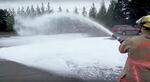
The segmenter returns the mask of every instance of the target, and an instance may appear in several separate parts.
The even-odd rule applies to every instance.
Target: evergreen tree
[[[13,12],[12,11],[10,8],[9,11],[5,9],[4,10],[0,9],[0,31],[5,31],[3,32],[9,31],[13,31],[14,19],[14,17],[12,13],[10,13],[10,11]]]
[[[8,15],[6,21],[7,19],[7,29],[5,30],[10,31],[15,31],[13,30],[14,22],[14,16],[10,14],[9,13],[9,17]]]
[[[6,31],[7,25],[7,12],[1,9],[0,10],[0,31]]]
[[[120,25],[127,24],[128,24],[127,16],[125,12],[126,10],[127,12],[127,7],[126,9],[128,2],[129,4],[128,0],[117,0],[119,1],[115,4],[114,13],[112,14],[114,22],[112,23],[115,25],[116,25],[120,24],[118,25],[122,24]]]
[[[87,16],[87,12],[85,7],[83,7],[82,15],[85,16]]]
[[[101,24],[105,25],[106,20],[107,22],[106,15],[106,9],[104,0],[103,1],[101,5],[101,7],[97,15],[97,19]]]
[[[17,12],[18,16],[19,15],[21,14],[21,10],[20,7],[18,7]]]
[[[44,14],[45,12],[44,4],[42,3],[41,9],[41,13]]]
[[[36,12],[37,15],[41,15],[41,11],[39,7],[39,5],[37,5]]]
[[[36,14],[35,10],[32,4],[31,9],[31,16],[35,16]]]
[[[92,19],[96,19],[97,11],[95,7],[95,6],[94,2],[89,12],[89,17],[94,18]]]
[[[50,7],[50,3],[48,1],[47,8],[47,12],[50,13],[51,8]]]
[[[78,9],[79,8],[75,7],[74,12],[75,14],[79,14]]]
[[[121,24],[122,22],[122,11],[121,13],[122,8],[120,3],[118,2],[115,7],[113,17],[114,22],[115,20],[115,24]]]
[[[141,17],[146,15],[149,14],[150,14],[149,11],[150,13],[150,6],[149,2],[150,2],[149,0],[131,0],[130,3],[131,4],[127,6],[128,10],[128,11],[125,12],[128,13],[128,16],[131,24],[135,24],[135,21]]]
[[[31,15],[30,7],[28,6],[27,5],[26,11],[26,15],[29,16]]]
[[[58,12],[62,12],[62,10],[61,6],[59,6],[58,11]]]
[[[12,13],[14,17],[16,14],[15,10],[16,9],[12,8]]]
[[[122,20],[121,22],[124,24],[129,24],[129,19],[128,21],[129,17],[128,14],[129,8],[126,6],[129,6],[129,0],[119,0],[118,3],[121,4],[121,10],[122,14],[121,12]]]
[[[24,7],[21,8],[21,13],[19,13],[23,16],[25,16],[25,14]]]
[[[107,12],[104,4],[104,0],[98,14],[97,15],[98,21],[104,24],[104,26],[109,27],[110,30],[112,26],[115,25],[125,24],[129,24],[129,20],[127,19],[130,18],[126,15],[128,15],[127,11],[130,9],[128,8],[127,7],[129,3],[129,1],[127,0],[120,0],[116,1],[112,0],[111,3],[108,8],[108,10]]]
[[[113,0],[110,2],[110,4],[108,8],[108,12],[107,10],[106,17],[107,21],[105,21],[105,26],[109,28],[110,30],[111,28],[114,24],[115,23],[113,18],[115,14],[114,15],[115,11],[116,5],[117,2]]]
[[[8,11],[10,15],[13,15],[12,11],[9,7]]]

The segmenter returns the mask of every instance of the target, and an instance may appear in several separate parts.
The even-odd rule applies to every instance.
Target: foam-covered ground
[[[0,40],[0,44],[4,46],[12,46],[10,47],[4,47],[0,49],[0,58],[6,59],[24,64],[28,66],[30,66],[42,69],[48,71],[52,71],[59,74],[62,74],[69,77],[72,76],[79,77],[83,79],[98,79],[109,80],[116,79],[116,77],[119,73],[122,68],[123,67],[126,60],[126,55],[123,55],[119,53],[118,48],[119,44],[120,43],[115,40],[110,40],[109,37],[88,37],[87,35],[79,34],[62,34],[58,35],[53,35],[33,36],[15,37],[3,38]]]

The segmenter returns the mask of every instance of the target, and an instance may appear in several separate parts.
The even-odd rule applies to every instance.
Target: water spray
[[[110,36],[113,34],[107,29],[101,25],[92,20],[89,19],[89,18],[73,14],[65,13],[57,13],[59,14],[53,13],[55,14],[47,14],[40,16],[32,18],[28,17],[29,18],[25,17],[27,18],[19,16],[17,16],[15,18],[15,28],[16,32],[20,35],[34,35],[49,34],[65,33],[66,32],[71,33],[72,31],[77,32],[81,32],[79,33],[85,32],[87,31],[91,33],[96,34],[96,33],[100,35],[106,34]]]

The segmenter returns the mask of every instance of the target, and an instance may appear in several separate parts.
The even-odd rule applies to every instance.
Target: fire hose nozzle
[[[113,35],[112,37],[113,37],[121,43],[125,40],[125,38]]]

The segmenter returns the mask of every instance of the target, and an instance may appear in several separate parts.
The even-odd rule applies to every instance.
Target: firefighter
[[[119,47],[119,51],[122,53],[128,53],[128,56],[124,69],[121,74],[119,78],[119,82],[150,82],[150,15],[146,16],[144,16],[137,21],[137,22],[141,27],[141,31],[140,35],[132,37],[130,37],[123,41]]]

